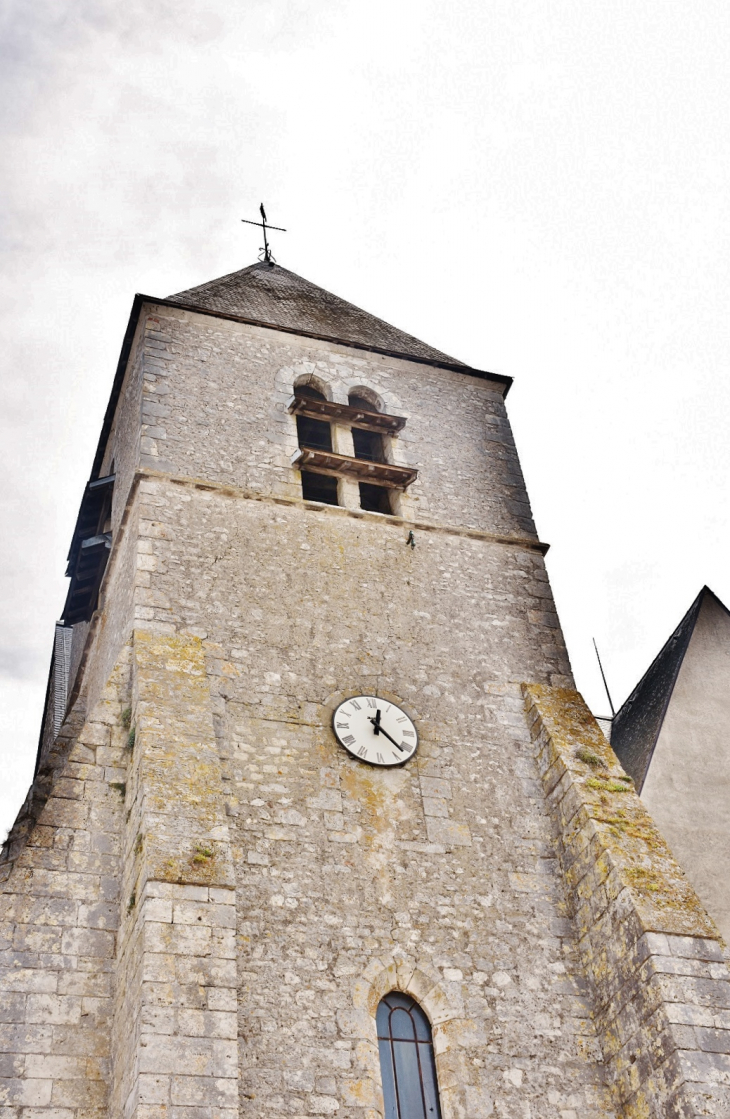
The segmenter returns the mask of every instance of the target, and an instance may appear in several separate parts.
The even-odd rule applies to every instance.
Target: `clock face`
[[[336,708],[333,719],[333,729],[340,744],[356,758],[373,765],[385,767],[398,766],[409,760],[415,753],[418,741],[416,729],[410,718],[397,706],[379,697],[366,695],[359,695],[346,700]]]

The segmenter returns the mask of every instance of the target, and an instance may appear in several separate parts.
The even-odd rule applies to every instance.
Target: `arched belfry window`
[[[378,1007],[376,1021],[385,1108],[385,1119],[441,1119],[431,1029],[428,1018],[412,997],[399,992],[392,992],[383,998]]]
[[[417,477],[417,470],[394,462],[392,439],[405,427],[406,418],[383,412],[381,402],[370,389],[352,389],[347,402],[330,400],[323,391],[323,386],[309,382],[296,385],[287,406],[288,412],[296,416],[298,448],[291,457],[291,464],[300,471],[303,499],[337,505],[340,501],[350,509],[353,505],[353,482],[359,485],[360,507],[368,511],[391,514],[400,510],[397,494],[404,491]]]
[[[385,462],[386,458],[384,450],[383,437],[382,433],[353,426],[352,431],[355,455],[358,458],[376,462]],[[348,398],[349,407],[362,409],[366,413],[378,412],[377,407],[367,399],[357,394],[351,393]]]
[[[333,451],[331,424],[327,421],[299,414],[296,418],[299,447],[328,452]],[[338,495],[337,478],[312,471],[302,471],[302,491],[304,499],[322,502],[333,505],[338,505]],[[310,385],[295,387],[295,398],[320,402],[327,400],[322,392]]]
[[[325,421],[297,414],[296,418],[299,444],[302,447],[308,447],[319,450],[332,451],[332,439],[330,423]],[[295,390],[296,397],[317,401],[325,401],[325,395],[318,390],[310,386],[298,386]]]
[[[353,426],[352,433],[355,458],[378,463],[386,463],[386,458],[384,441],[382,432],[363,429]],[[359,482],[361,508],[365,510],[393,514],[390,493],[386,487],[366,482]],[[379,411],[378,406],[365,397],[355,392],[349,395],[348,402],[350,407],[362,409],[365,414]]]

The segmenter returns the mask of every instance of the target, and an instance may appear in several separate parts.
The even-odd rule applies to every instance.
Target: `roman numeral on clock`
[[[376,700],[370,697],[367,697],[367,703],[368,707],[372,708],[377,709],[377,704]]]
[[[339,729],[349,730],[349,723],[336,722],[336,727]]]
[[[350,701],[353,707],[357,710],[361,710],[361,706],[356,700],[352,700]]]
[[[352,735],[346,735],[348,736],[343,736],[342,741],[344,745],[349,746],[353,745],[357,739]]]
[[[380,764],[384,764],[385,762],[383,755],[381,753],[377,753],[376,758],[377,756],[377,760]]]
[[[358,756],[362,757],[366,757],[367,755],[367,750],[365,746],[361,746],[358,751]]]

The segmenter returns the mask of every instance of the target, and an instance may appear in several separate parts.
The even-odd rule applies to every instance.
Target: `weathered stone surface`
[[[85,741],[83,771],[77,762],[59,759],[53,793],[37,817],[40,822],[30,825],[19,857],[0,894],[0,936],[14,945],[15,955],[0,977],[0,1051],[12,1059],[14,1079],[0,1080],[0,1101],[19,1109],[12,1118],[79,1119],[107,1113],[110,1084],[108,1025],[112,1002],[111,974],[119,909],[105,899],[107,877],[119,878],[124,801],[118,790],[110,787],[103,750],[113,743],[116,769],[124,771],[126,734],[119,717],[129,695],[129,657],[123,648],[103,699],[105,719],[116,710],[116,723],[107,722],[99,734],[96,710],[79,730]],[[103,866],[93,857],[79,858],[88,851],[105,852]],[[58,856],[52,872],[43,857],[50,852]],[[63,799],[59,794],[67,794],[73,785],[73,799]],[[65,757],[80,757],[76,746]]]
[[[730,1020],[715,1018],[730,1010],[730,975],[724,961],[720,937],[578,693],[532,685],[523,688],[538,761],[548,800],[560,831],[560,858],[569,887],[579,933],[579,949],[591,982],[599,1038],[618,1099],[627,1117],[730,1115]]]
[[[444,1118],[650,1115],[656,1098],[680,1115],[704,1094],[719,1117],[730,1015],[714,930],[690,900],[681,874],[612,768],[596,779],[544,730],[546,711],[523,713],[522,680],[546,687],[570,684],[570,672],[502,398],[495,383],[454,371],[149,303],[142,308],[115,414],[97,468],[116,475],[111,522],[114,542],[95,618],[74,628],[72,702],[59,736],[46,735],[37,781],[6,849],[0,922],[0,1033],[5,1119],[233,1119],[277,1115],[375,1119],[384,1111],[374,1017],[381,997],[394,989],[411,992],[431,1019]],[[342,508],[302,501],[299,473],[290,465],[298,434],[286,402],[303,382],[341,403],[356,389],[408,421],[386,448],[390,460],[420,472],[391,517],[360,510],[357,485],[341,484]],[[330,727],[334,708],[348,695],[372,691],[405,707],[419,727],[419,752],[406,767],[385,772],[361,765],[339,748]],[[620,1090],[608,1097],[595,1022]],[[352,432],[335,424],[335,449],[352,454]]]

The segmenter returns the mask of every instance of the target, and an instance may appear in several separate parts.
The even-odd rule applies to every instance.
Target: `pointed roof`
[[[462,363],[276,264],[261,262],[172,296],[169,301],[252,321],[284,330],[356,345],[427,361],[467,367]]]
[[[635,780],[636,788],[640,792],[646,777],[678,676],[703,607],[710,599],[727,612],[725,606],[705,585],[679,624],[614,718],[611,728],[611,745],[626,771]]]

